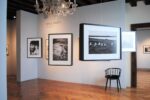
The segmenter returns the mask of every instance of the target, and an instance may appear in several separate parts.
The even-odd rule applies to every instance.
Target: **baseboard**
[[[137,68],[137,71],[148,71],[149,73],[150,69],[150,68]]]

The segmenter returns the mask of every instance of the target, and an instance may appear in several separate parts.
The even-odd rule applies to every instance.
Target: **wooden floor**
[[[133,89],[127,88],[129,89],[122,90],[118,93],[116,89],[111,89],[107,91],[105,91],[103,87],[94,86],[77,84],[61,82],[46,80],[41,79],[28,81],[21,83],[22,84],[16,83],[16,82],[14,77],[9,77],[8,80],[8,100],[150,100],[150,72],[138,72],[138,87],[137,89]]]
[[[138,71],[137,78],[138,76],[137,81],[137,87],[141,89],[150,89],[150,70],[148,71]]]

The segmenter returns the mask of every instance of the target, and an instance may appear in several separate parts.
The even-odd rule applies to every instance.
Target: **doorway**
[[[17,74],[17,69],[16,65],[17,67],[16,62],[17,62],[16,57],[16,19],[10,20],[7,19],[7,42],[6,46],[7,54],[7,78],[15,78],[16,82],[17,80],[16,81]]]
[[[136,88],[137,86],[137,52],[132,52],[131,55],[131,86],[132,88]],[[137,24],[131,24],[131,31],[137,31],[137,29],[142,28],[149,28],[150,27],[150,23],[139,23]]]

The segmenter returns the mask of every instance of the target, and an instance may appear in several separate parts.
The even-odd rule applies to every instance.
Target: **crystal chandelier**
[[[75,12],[77,7],[76,0],[73,1],[73,2],[70,0],[36,0],[36,4],[35,6],[36,10],[38,13],[42,13],[45,17],[54,16],[64,16],[71,15]]]

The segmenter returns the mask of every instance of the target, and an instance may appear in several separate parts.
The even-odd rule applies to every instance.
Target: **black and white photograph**
[[[81,25],[80,23],[80,60],[90,61],[101,60],[117,60],[121,59],[121,28],[117,27],[107,26],[103,25],[93,24],[82,23]]]
[[[28,52],[28,53],[27,57],[30,58],[30,57],[33,58],[31,57],[35,58],[38,57],[36,58],[41,57],[42,57],[42,39],[40,38],[27,38],[27,46],[28,50],[27,48]]]
[[[53,39],[53,60],[60,61],[64,60],[65,61],[69,60],[68,59],[68,39],[66,38],[57,38]]]
[[[150,54],[150,45],[145,45],[143,47],[145,55],[146,54]]]
[[[109,54],[116,53],[116,36],[102,36],[98,35],[100,36],[89,35],[89,54]]]
[[[55,34],[49,34],[49,43],[48,41],[49,45],[49,65],[56,65],[61,66],[66,65],[70,66],[68,65],[72,65],[72,34],[70,33],[62,33],[58,34],[59,33]]]

